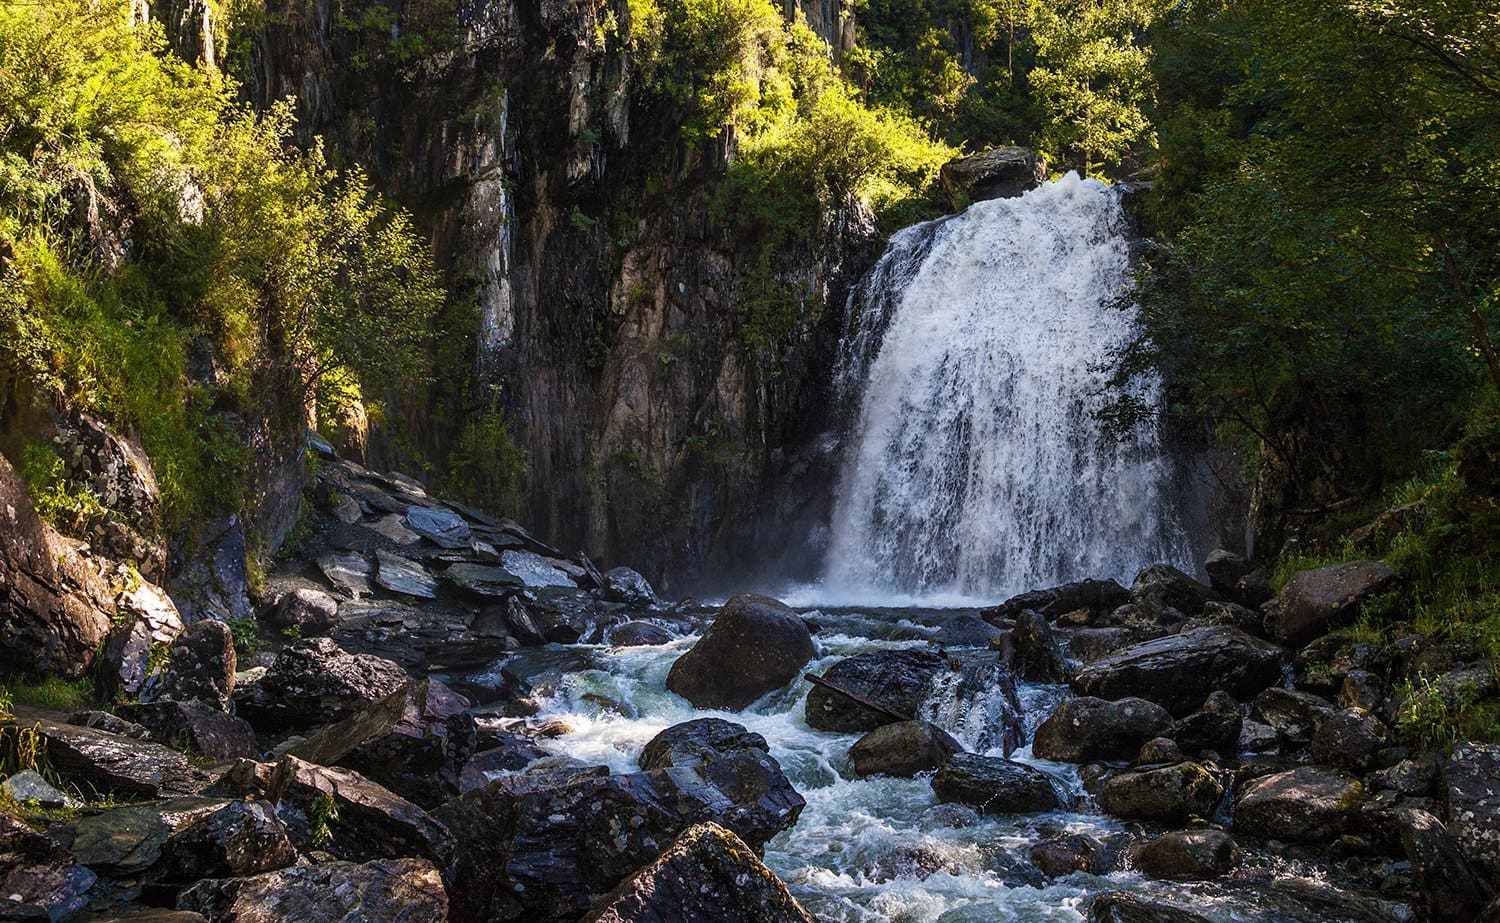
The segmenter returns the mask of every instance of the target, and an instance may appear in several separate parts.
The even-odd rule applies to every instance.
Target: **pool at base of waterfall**
[[[808,727],[803,708],[811,684],[802,678],[740,712],[699,710],[665,688],[670,665],[696,642],[708,612],[701,612],[691,621],[677,615],[660,620],[670,629],[694,631],[667,644],[635,647],[559,646],[502,659],[476,681],[497,683],[502,669],[548,675],[532,725],[549,725],[556,736],[538,742],[548,752],[621,773],[636,771],[644,744],[668,727],[697,718],[720,717],[759,733],[807,805],[794,825],[768,842],[764,860],[808,910],[823,920],[965,923],[984,921],[1078,921],[1086,919],[1089,898],[1101,892],[1122,890],[1173,898],[1214,921],[1315,920],[1331,917],[1301,915],[1278,897],[1285,890],[1329,889],[1327,872],[1292,858],[1249,851],[1235,873],[1211,883],[1160,882],[1131,870],[1128,847],[1151,830],[1101,814],[1082,784],[1079,767],[1036,759],[1024,745],[1010,757],[1051,773],[1059,792],[1074,803],[1069,810],[1014,816],[984,816],[957,805],[939,805],[928,772],[912,778],[858,777],[850,767],[849,749],[860,735],[821,732]],[[945,621],[974,610],[823,608],[802,612],[815,633],[816,655],[802,671],[819,674],[844,658],[865,652],[935,646],[931,640]],[[997,711],[987,688],[938,686],[918,715],[945,728],[970,750],[983,753],[996,736]],[[1107,875],[1078,871],[1049,879],[1032,852],[1042,844],[1077,842],[1081,839],[1117,856]],[[1065,687],[1020,683],[1017,688],[1027,739],[1069,691]]]

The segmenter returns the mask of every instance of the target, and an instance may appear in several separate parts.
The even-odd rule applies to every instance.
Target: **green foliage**
[[[64,464],[50,443],[38,443],[26,447],[19,470],[26,482],[36,510],[43,519],[65,533],[78,534],[90,524],[108,516],[109,512],[100,502],[95,494],[85,486],[72,483],[63,476]]]
[[[254,617],[243,617],[236,619],[226,621],[231,631],[232,641],[237,658],[250,658],[259,650],[259,625]]]
[[[388,212],[360,172],[337,176],[316,148],[305,153],[289,150],[290,107],[257,115],[233,102],[235,89],[225,78],[172,57],[156,24],[133,25],[126,0],[0,3],[0,364],[77,405],[139,433],[163,491],[168,527],[183,527],[238,503],[244,450],[221,408],[259,404],[298,416],[330,370],[345,370],[377,391],[424,377],[429,323],[443,297],[424,247],[405,216]],[[187,379],[188,344],[206,337],[219,373],[212,383]]]
[[[463,415],[464,425],[447,459],[446,469],[437,481],[439,492],[484,508],[510,513],[519,509],[528,462],[525,450],[516,442],[503,409],[496,403]]]
[[[56,711],[76,711],[91,707],[96,700],[92,680],[87,678],[69,682],[53,676],[32,680],[10,677],[0,687],[0,697],[6,705],[0,711],[0,719],[16,704]]]
[[[338,805],[332,794],[323,791],[315,797],[309,809],[309,833],[311,842],[314,847],[321,847],[330,843],[333,837],[331,825],[337,822],[339,815]]]

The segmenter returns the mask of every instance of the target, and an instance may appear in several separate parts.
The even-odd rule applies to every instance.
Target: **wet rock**
[[[1284,743],[1295,746],[1307,744],[1318,725],[1334,714],[1333,705],[1321,697],[1302,691],[1273,687],[1262,692],[1251,704],[1251,717],[1275,730]]]
[[[1275,647],[1230,627],[1198,628],[1127,647],[1082,666],[1071,682],[1082,693],[1112,700],[1134,695],[1158,703],[1175,715],[1187,715],[1197,708],[1211,692],[1222,690],[1240,699],[1247,699],[1276,681],[1280,674],[1280,654]]]
[[[628,567],[619,566],[609,570],[604,576],[603,592],[607,600],[637,607],[648,607],[660,604],[660,599],[645,577]]]
[[[1081,608],[1087,608],[1097,614],[1107,613],[1130,600],[1130,593],[1113,580],[1085,580],[1047,589],[1031,591],[1012,598],[996,607],[981,610],[980,617],[993,624],[1006,620],[1014,620],[1019,613],[1029,609],[1049,618]]]
[[[74,805],[73,799],[49,783],[37,771],[27,769],[13,774],[0,783],[0,793],[17,803],[30,804],[49,809],[61,808]]]
[[[448,919],[448,903],[440,872],[431,862],[415,859],[383,859],[359,864],[339,862],[289,868],[245,878],[210,879],[199,883],[180,895],[178,908],[199,912],[214,923],[282,923],[289,920],[326,921],[330,923],[442,923]]]
[[[1362,773],[1373,767],[1379,754],[1390,742],[1390,732],[1378,718],[1361,708],[1346,708],[1321,721],[1312,737],[1310,751],[1314,762]]]
[[[940,802],[967,804],[989,814],[1027,814],[1054,810],[1064,806],[1051,777],[1043,770],[1002,759],[961,753],[950,758],[933,776],[931,784]]]
[[[404,516],[396,513],[389,513],[368,527],[397,546],[407,546],[421,540],[421,536],[404,525]]]
[[[103,731],[108,733],[143,741],[152,739],[149,730],[138,724],[123,719],[112,713],[96,710],[87,710],[72,714],[67,720],[66,724]]]
[[[1111,702],[1086,696],[1067,700],[1061,703],[1049,718],[1038,727],[1033,738],[1033,753],[1044,759],[1077,763],[1104,760],[1127,760],[1134,756],[1145,742],[1168,731],[1172,725],[1172,717],[1163,707],[1139,698],[1126,698]]]
[[[1030,861],[1048,878],[1060,878],[1078,871],[1099,875],[1108,874],[1115,870],[1119,852],[1111,842],[1090,836],[1070,833],[1050,837],[1033,846],[1029,852]]]
[[[247,546],[243,521],[234,514],[210,523],[198,537],[196,553],[179,571],[168,587],[171,597],[185,622],[191,623],[211,618],[228,621],[252,617],[253,611],[249,598],[249,578],[247,562]]]
[[[1300,767],[1253,780],[1245,786],[1236,803],[1234,813],[1236,831],[1262,838],[1304,842],[1330,842],[1344,831],[1359,807],[1361,788],[1358,782],[1344,773],[1315,767]]]
[[[264,619],[273,628],[295,631],[300,638],[311,638],[325,635],[338,624],[339,603],[331,595],[312,587],[298,587],[282,595]]]
[[[162,847],[162,864],[165,881],[192,882],[205,878],[238,877],[270,872],[296,864],[298,854],[288,837],[285,826],[269,803],[261,801],[231,803],[171,835]]]
[[[467,712],[468,701],[434,678],[407,684],[384,699],[366,705],[287,750],[288,754],[309,762],[352,769],[422,806],[433,807],[459,794],[461,774],[475,747],[476,731],[474,717]]]
[[[1295,573],[1276,598],[1267,616],[1266,629],[1277,641],[1290,644],[1301,643],[1325,633],[1354,618],[1362,602],[1395,586],[1396,576],[1393,570],[1380,561],[1355,561]]]
[[[181,702],[198,701],[220,711],[227,711],[230,706],[237,665],[232,632],[227,624],[214,620],[205,620],[189,626],[173,641],[169,651],[169,666],[157,694],[158,698]]]
[[[941,767],[955,754],[963,751],[962,745],[946,732],[929,722],[913,721],[885,725],[866,734],[851,747],[849,755],[855,773],[861,776],[880,775],[907,777]]]
[[[1396,812],[1403,851],[1411,864],[1431,918],[1440,921],[1467,921],[1483,910],[1489,894],[1468,865],[1458,842],[1451,836],[1437,817],[1423,810],[1407,809]]]
[[[301,640],[283,650],[263,678],[236,691],[236,710],[253,725],[268,728],[308,726],[340,720],[367,704],[388,697],[408,681],[408,674],[397,663],[372,655],[347,653],[328,637]]]
[[[443,547],[453,549],[467,547],[471,536],[470,525],[458,514],[445,508],[414,505],[405,510],[405,524],[409,529]]]
[[[141,580],[118,596],[120,616],[101,647],[97,673],[103,693],[108,697],[133,697],[155,694],[155,686],[160,682],[165,652],[183,630],[184,623],[174,603],[162,590]]]
[[[942,184],[951,204],[959,210],[972,202],[990,199],[1016,197],[1040,185],[1046,176],[1045,164],[1032,150],[1022,147],[1007,146],[988,149],[978,153],[950,160],[939,170]]]
[[[503,599],[514,595],[526,586],[521,579],[504,568],[490,565],[467,563],[460,563],[450,566],[442,575],[460,589],[479,597],[489,599]]]
[[[483,786],[496,777],[525,769],[538,760],[546,757],[547,753],[531,741],[518,735],[512,735],[509,741],[500,746],[494,746],[476,753],[465,765],[459,781],[460,794],[466,793]]]
[[[62,920],[84,907],[87,902],[86,894],[96,881],[94,873],[76,862],[70,854],[48,836],[33,829],[20,819],[0,809],[0,899],[9,905],[3,910],[14,918],[48,920]]]
[[[683,920],[710,920],[723,923],[813,923],[814,917],[803,909],[779,880],[733,832],[711,823],[697,825],[685,831],[656,860],[630,876],[602,900],[582,919],[591,923],[676,923]]]
[[[1470,743],[1455,744],[1439,761],[1438,790],[1450,831],[1466,856],[1489,875],[1492,881],[1500,881],[1500,744]]]
[[[1183,907],[1158,898],[1124,892],[1106,892],[1098,895],[1089,902],[1088,923],[1213,923],[1208,918]]]
[[[1243,720],[1238,741],[1238,750],[1246,754],[1269,753],[1279,749],[1281,738],[1274,728],[1254,720]]]
[[[814,653],[811,636],[795,611],[768,597],[742,595],[731,598],[697,643],[674,662],[666,680],[667,687],[699,708],[743,709],[764,695],[782,688],[795,680]]]
[[[1011,633],[1014,652],[1014,665],[1018,676],[1035,682],[1050,683],[1064,682],[1070,672],[1069,667],[1061,646],[1045,618],[1032,610],[1024,610],[1016,615],[1014,628]]]
[[[770,756],[765,739],[736,724],[720,719],[697,719],[665,729],[644,748],[639,762],[643,770],[665,772],[682,798],[707,806],[727,798],[729,803],[716,806],[708,817],[699,808],[684,812],[697,820],[712,819],[759,846],[793,823],[806,804],[786,778],[776,760]]]
[[[319,569],[334,588],[350,598],[359,599],[370,595],[372,590],[369,582],[374,569],[368,558],[357,552],[346,552],[328,551],[318,556],[316,563]]]
[[[944,647],[989,647],[994,640],[1003,635],[1003,631],[980,618],[972,615],[958,615],[945,620],[931,639],[932,643]]]
[[[1204,879],[1217,877],[1228,872],[1239,862],[1239,851],[1232,837],[1221,830],[1206,828],[1169,833],[1151,840],[1137,849],[1134,856],[1134,866],[1155,879]]]
[[[291,839],[301,850],[324,849],[342,858],[360,860],[386,856],[412,856],[442,861],[452,837],[443,826],[415,804],[351,770],[314,765],[292,756],[284,756],[276,765],[267,783],[266,797],[277,805],[277,815],[285,822]]]
[[[1202,765],[1194,762],[1183,762],[1174,765],[1129,771],[1112,776],[1103,783],[1098,794],[1099,805],[1106,813],[1127,819],[1168,823],[1183,823],[1194,817],[1209,817],[1224,793],[1223,787],[1211,772]]]
[[[420,564],[407,558],[380,549],[377,553],[376,583],[390,592],[402,595],[433,600],[437,595],[437,582]]]
[[[1206,604],[1214,599],[1213,590],[1177,568],[1164,564],[1157,564],[1146,568],[1137,575],[1131,586],[1130,593],[1132,599],[1136,604],[1148,599],[1153,599],[1190,617],[1200,614]]]
[[[618,647],[653,646],[669,643],[675,638],[670,632],[658,625],[647,621],[633,620],[615,627],[606,634],[609,643]]]
[[[772,834],[794,823],[802,805],[771,757],[751,744],[722,754],[700,745],[724,735],[746,742],[748,737],[730,726],[703,725],[674,734],[681,746],[658,748],[671,767],[623,775],[587,775],[573,771],[559,779],[550,774],[501,777],[448,803],[438,815],[455,835],[455,855],[447,876],[454,883],[452,917],[455,922],[574,919],[627,877],[659,856],[679,833],[696,823],[715,822],[735,832],[753,849],[760,849]],[[769,798],[781,798],[781,811],[768,811]],[[777,812],[780,818],[773,827],[763,822]],[[736,826],[738,821],[752,821],[750,828]]]
[[[932,691],[934,680],[949,669],[946,659],[936,652],[916,648],[859,654],[837,662],[822,674],[825,679],[877,703],[900,715],[915,716]],[[806,721],[812,729],[842,733],[865,732],[897,720],[889,715],[870,710],[844,697],[815,685],[809,692],[805,704]]]
[[[1185,752],[1196,754],[1204,751],[1231,752],[1238,748],[1243,726],[1243,718],[1239,705],[1226,693],[1217,691],[1210,694],[1201,710],[1178,720],[1173,727],[1171,735]]]
[[[193,794],[207,786],[211,780],[209,774],[193,766],[182,754],[158,744],[129,738],[92,729],[42,719],[33,722],[46,746],[47,759],[53,770],[68,783],[103,793],[156,798]]]
[[[1086,628],[1075,632],[1069,637],[1067,649],[1070,656],[1085,663],[1096,660],[1122,648],[1130,646],[1138,640],[1137,634],[1132,630],[1121,627]]]
[[[216,762],[221,762],[258,755],[260,751],[253,730],[246,721],[199,701],[160,701],[117,706],[119,717],[147,728],[152,740],[174,749],[197,754]]]
[[[1181,748],[1176,742],[1168,738],[1159,737],[1148,741],[1142,746],[1135,760],[1135,766],[1149,766],[1167,764],[1174,764],[1182,762],[1185,758]]]
[[[1204,569],[1208,576],[1213,589],[1227,597],[1233,596],[1240,580],[1250,573],[1253,567],[1243,556],[1223,549],[1216,549],[1209,554],[1204,563]]]
[[[524,610],[525,624],[512,619],[511,624],[523,638],[532,631],[548,642],[565,644],[596,643],[602,639],[606,629],[619,618],[616,605],[602,602],[591,593],[573,588],[543,588],[527,590],[524,594],[513,598],[510,604]]]

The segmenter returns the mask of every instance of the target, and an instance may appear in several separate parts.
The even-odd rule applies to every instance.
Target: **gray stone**
[[[1167,732],[1172,726],[1172,716],[1160,706],[1139,698],[1126,698],[1112,702],[1085,696],[1064,701],[1036,730],[1033,740],[1033,753],[1044,759],[1078,763],[1102,760],[1126,760],[1137,754],[1143,743]]]
[[[1082,693],[1110,700],[1134,695],[1158,703],[1174,715],[1186,715],[1199,708],[1210,693],[1222,690],[1244,701],[1273,683],[1280,676],[1281,656],[1275,647],[1232,628],[1218,626],[1191,630],[1126,647],[1084,665],[1073,678],[1072,685]]]
[[[422,539],[419,534],[405,527],[404,522],[404,517],[395,513],[390,513],[376,521],[369,528],[395,544],[399,546],[407,546]]]
[[[867,733],[852,745],[849,755],[854,771],[860,776],[879,775],[910,777],[920,772],[938,769],[963,748],[951,735],[929,722],[913,721],[888,724]]]
[[[1090,901],[1088,908],[1088,923],[1214,923],[1210,919],[1184,907],[1157,898],[1125,892],[1114,891],[1099,894]]]
[[[1438,790],[1450,831],[1464,853],[1495,881],[1500,881],[1500,744],[1469,743],[1455,744],[1439,761]]]
[[[467,548],[471,535],[470,526],[461,516],[448,509],[414,505],[407,509],[405,515],[406,527],[445,548]]]
[[[263,801],[235,801],[173,833],[161,848],[164,879],[176,882],[193,882],[206,878],[238,877],[259,874],[287,867],[296,863],[298,855],[287,834],[286,828],[271,804]]]
[[[241,719],[197,700],[181,701],[162,700],[153,702],[119,705],[117,710],[122,718],[147,728],[152,740],[174,749],[193,753],[216,762],[224,762],[258,755],[260,751],[250,724]]]
[[[1044,181],[1046,174],[1045,163],[1031,149],[1019,147],[997,147],[949,161],[940,169],[940,178],[951,205],[959,209],[971,202],[989,199],[1014,197],[1038,186]]]
[[[1391,568],[1379,561],[1354,561],[1295,573],[1276,597],[1267,616],[1267,630],[1279,642],[1292,644],[1305,642],[1351,621],[1364,601],[1395,586],[1396,576]]]
[[[1165,823],[1183,823],[1195,817],[1209,817],[1224,793],[1223,787],[1211,772],[1202,765],[1194,762],[1182,762],[1174,765],[1129,771],[1114,775],[1105,781],[1098,794],[1099,807],[1107,813],[1127,819]]]
[[[377,561],[376,582],[382,587],[394,593],[421,598],[434,599],[437,595],[437,582],[420,564],[407,558],[381,550],[376,553]]]
[[[452,834],[422,808],[350,769],[314,765],[292,756],[284,756],[277,763],[266,784],[266,798],[277,805],[277,815],[285,822],[290,839],[302,850],[323,849],[343,859],[362,861],[378,857],[409,856],[441,861],[450,849]]]
[[[503,598],[512,596],[525,587],[524,581],[503,567],[465,563],[451,565],[442,575],[459,588],[475,595],[486,598]]]
[[[50,837],[33,829],[19,818],[0,809],[0,901],[6,902],[7,919],[28,920],[62,920],[82,909],[87,902],[87,893],[97,880],[94,873],[76,862],[72,856]]]
[[[577,583],[561,566],[562,562],[529,551],[519,550],[503,551],[501,557],[504,568],[521,580],[527,588],[560,587],[576,588]]]
[[[1051,776],[1043,771],[1027,765],[981,755],[960,753],[951,757],[933,776],[931,784],[940,802],[966,804],[988,814],[1028,814],[1054,810],[1064,806]]]
[[[646,607],[659,605],[661,601],[652,587],[645,577],[628,567],[619,566],[609,570],[604,576],[603,592],[607,600],[639,607]]]
[[[214,620],[204,620],[189,626],[173,641],[169,651],[169,665],[156,696],[161,699],[183,702],[198,701],[219,711],[227,711],[231,705],[237,662],[232,633],[227,624]]]
[[[155,743],[137,740],[92,729],[40,719],[33,722],[46,746],[47,758],[52,768],[65,782],[103,793],[154,798],[194,794],[206,787],[212,780],[207,773],[191,764],[182,754]]]
[[[1483,909],[1487,901],[1488,891],[1469,866],[1457,841],[1444,827],[1441,821],[1431,813],[1417,809],[1405,809],[1397,812],[1403,850],[1415,873],[1430,916],[1433,920],[1460,923],[1474,919]]]
[[[447,896],[439,870],[431,862],[415,859],[383,859],[359,864],[339,862],[289,868],[246,878],[209,879],[191,887],[179,897],[179,908],[200,912],[214,923],[284,923],[292,920],[325,923],[443,923],[449,918]]]
[[[1362,708],[1346,708],[1324,719],[1318,726],[1311,740],[1310,753],[1315,762],[1361,773],[1368,771],[1375,765],[1378,755],[1390,742],[1390,734],[1383,722]]]
[[[371,594],[370,579],[374,569],[368,558],[356,552],[345,552],[327,551],[317,557],[317,564],[320,570],[333,586],[351,598],[358,599]]]
[[[0,791],[18,803],[31,804],[48,809],[75,806],[75,801],[63,792],[53,786],[34,770],[27,769],[15,773],[0,783]]]
[[[1228,872],[1239,862],[1239,851],[1232,837],[1221,830],[1206,828],[1168,833],[1139,846],[1134,855],[1135,866],[1151,877],[1163,879],[1204,879],[1217,877]]]
[[[1361,788],[1356,780],[1342,772],[1312,767],[1299,768],[1254,779],[1245,786],[1236,803],[1234,813],[1235,829],[1253,836],[1301,842],[1330,842],[1344,832],[1360,806]]]
[[[339,605],[336,599],[327,593],[311,587],[298,587],[282,595],[266,617],[266,621],[273,627],[281,629],[294,629],[299,638],[310,638],[325,635],[337,625],[339,620]]]
[[[666,687],[700,708],[741,710],[768,693],[783,688],[797,678],[814,653],[811,636],[797,613],[775,600],[760,596],[740,595],[729,600],[697,643],[674,662],[666,680]]]

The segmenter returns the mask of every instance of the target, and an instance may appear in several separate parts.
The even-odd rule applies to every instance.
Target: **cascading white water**
[[[1155,422],[1144,422],[1122,439],[1101,421],[1113,356],[1135,333],[1136,313],[1130,302],[1130,240],[1118,193],[1106,184],[1069,175],[1016,198],[979,202],[961,214],[898,233],[861,292],[839,364],[840,381],[860,402],[835,509],[822,594],[858,598],[877,591],[922,595],[995,596],[1092,576],[1128,579],[1142,566],[1159,561],[1183,563],[1192,555],[1171,496],[1172,465]],[[1159,400],[1159,383],[1143,380],[1135,397],[1149,404]]]

